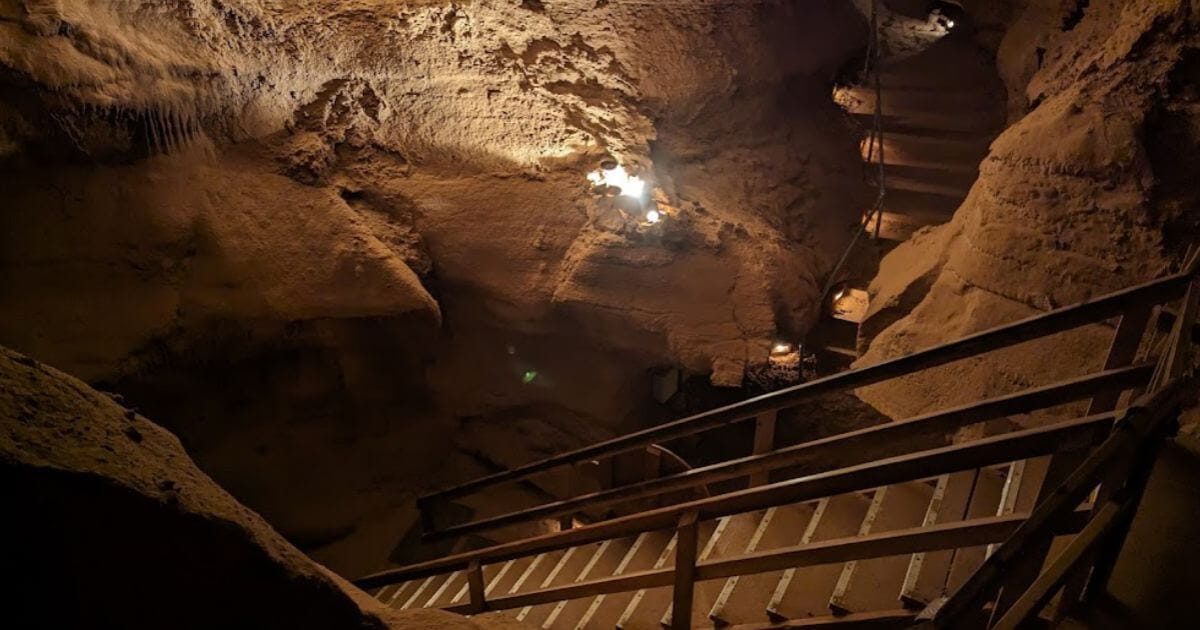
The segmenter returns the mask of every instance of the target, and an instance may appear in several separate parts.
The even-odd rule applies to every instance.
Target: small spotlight
[[[955,26],[955,21],[951,20],[947,20],[946,24],[946,28],[949,29],[953,29]]]
[[[776,355],[787,354],[791,353],[794,349],[792,343],[782,342],[776,342],[772,348],[772,354]]]
[[[652,209],[647,212],[645,216],[647,222],[653,224],[657,223],[662,219],[661,213],[657,210]]]

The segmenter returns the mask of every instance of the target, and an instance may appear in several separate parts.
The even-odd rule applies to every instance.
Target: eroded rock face
[[[829,82],[866,41],[864,17],[847,2],[670,3],[368,0],[267,1],[0,0],[0,147],[6,203],[0,219],[0,341],[124,394],[177,432],[206,468],[295,539],[317,544],[344,537],[367,512],[391,509],[417,487],[478,473],[480,459],[512,463],[630,428],[666,413],[648,400],[647,368],[674,364],[736,386],[749,362],[764,360],[775,335],[800,336],[816,318],[819,289],[865,202],[855,134],[830,98]],[[596,194],[584,176],[610,155],[652,183],[664,221],[652,225],[626,201]],[[459,430],[466,434],[555,436],[546,445],[516,438],[454,457]]]
[[[313,628],[406,629],[507,627],[502,619],[476,623],[438,611],[404,614],[387,608],[297,551],[253,511],[238,503],[196,467],[172,434],[80,381],[5,348],[0,348],[0,483],[6,503],[1,532],[6,542],[0,555],[6,569],[21,577],[7,587],[5,625],[23,628]]]
[[[1185,165],[1194,163],[1198,144],[1195,6],[1185,2],[1092,0],[1087,6],[1053,2],[1029,3],[1000,46],[1000,63],[1012,94],[1024,95],[1010,102],[1029,102],[1032,109],[997,139],[981,168],[981,177],[952,222],[917,237],[885,259],[873,287],[873,315],[902,307],[908,314],[877,334],[860,363],[871,363],[1157,277],[1173,269],[1196,234],[1195,190],[1183,185]],[[1112,327],[1097,326],[978,359],[954,364],[895,383],[863,389],[859,394],[883,412],[897,418],[1098,369],[1108,347]],[[1031,59],[1038,70],[1031,75],[1026,69]]]

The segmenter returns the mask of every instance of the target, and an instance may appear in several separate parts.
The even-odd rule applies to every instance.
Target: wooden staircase
[[[841,373],[488,476],[422,498],[426,540],[451,540],[528,522],[562,523],[561,531],[502,543],[368,576],[356,582],[395,608],[437,607],[461,613],[505,615],[540,628],[757,628],[846,627],[1017,628],[1042,616],[1047,620],[1102,588],[1156,453],[1194,385],[1190,371],[1193,329],[1200,293],[1194,282],[1200,261],[1191,255],[1184,272],[878,364]],[[797,444],[781,445],[775,439],[776,413],[812,397],[881,382],[1085,326],[1114,322],[1113,342],[1102,371],[908,419]],[[434,507],[507,484],[579,474],[580,468],[604,469],[603,462],[750,418],[758,418],[754,452],[702,467],[602,484],[581,494],[463,523],[434,523]],[[1073,403],[1087,406],[1082,416],[1034,426],[991,422],[992,435],[965,439],[959,429]],[[1173,321],[1168,338],[1153,340],[1164,314]],[[710,495],[711,488],[741,479],[744,488]]]
[[[1005,89],[994,71],[995,64],[974,44],[966,31],[955,31],[914,57],[882,63],[879,70],[881,75],[883,151],[887,193],[878,230],[880,239],[893,242],[904,241],[920,228],[947,222],[966,198],[978,175],[978,168],[1006,121]],[[867,130],[873,127],[877,95],[872,85],[865,85],[849,90],[843,97],[853,117]],[[863,147],[864,161],[878,154],[878,146],[872,147],[870,138]],[[867,231],[874,233],[877,227],[872,222]]]

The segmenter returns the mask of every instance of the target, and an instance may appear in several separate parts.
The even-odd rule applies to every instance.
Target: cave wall
[[[895,319],[873,338],[858,365],[865,365],[1158,277],[1175,269],[1196,233],[1195,193],[1183,184],[1197,150],[1196,4],[1156,1],[1068,3],[1049,1],[1029,3],[1017,13],[999,47],[998,64],[1009,86],[1012,125],[996,140],[981,167],[981,177],[951,222],[920,234],[884,259],[870,290],[874,297],[869,316]],[[897,418],[1059,379],[1098,368],[1105,355],[1113,327],[1099,325],[925,372],[898,382],[862,389],[858,394],[885,413]]]
[[[672,413],[650,402],[647,369],[677,364],[722,386],[739,385],[746,364],[764,359],[775,336],[800,337],[816,318],[818,291],[866,200],[860,173],[856,133],[830,99],[829,83],[866,42],[866,20],[846,2],[679,3],[325,0],[300,3],[259,0],[0,0],[0,181],[7,196],[0,222],[0,341],[118,393],[178,433],[205,469],[295,540],[314,546],[340,540],[383,512],[395,528],[412,518],[394,515],[412,492],[627,430]],[[609,154],[652,182],[667,220],[649,226],[619,200],[597,196],[584,176]]]

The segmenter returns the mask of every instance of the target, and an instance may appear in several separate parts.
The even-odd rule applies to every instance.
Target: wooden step
[[[604,541],[594,546],[588,560],[573,581],[582,582],[611,574],[615,569],[626,549],[634,541],[626,539]],[[542,622],[542,628],[571,628],[586,611],[590,598],[557,602]]]
[[[731,577],[726,580],[716,600],[709,610],[708,617],[718,625],[761,621],[774,589],[782,575],[782,571]],[[805,530],[814,512],[815,504],[781,505],[762,512],[758,526],[746,545],[744,554],[791,546],[796,543],[797,533]]]
[[[398,607],[403,610],[413,608],[419,608],[428,596],[437,589],[440,584],[446,581],[449,575],[434,575],[421,580],[419,584],[410,594],[406,595],[406,600]]]
[[[626,606],[615,626],[624,630],[660,630],[664,624],[670,625],[673,590],[670,586],[638,591]],[[726,517],[711,521],[700,523],[699,540],[703,542],[697,558],[704,560],[711,556],[715,549],[718,541],[722,536],[730,518]],[[660,568],[671,566],[675,558],[675,546],[677,541],[673,532],[669,541],[656,560],[654,566]]]
[[[898,603],[908,566],[909,556],[893,556],[846,562],[829,602],[829,608],[835,614],[894,609]],[[913,482],[880,488],[876,491],[859,533],[863,535],[916,527],[924,520],[934,489],[928,482]]]
[[[980,469],[976,478],[967,512],[966,519],[982,518],[995,515],[999,506],[1004,483],[1004,474],[992,468]],[[986,554],[986,546],[959,549],[955,551],[946,585],[947,594],[953,594],[962,584],[984,561]]]
[[[967,114],[943,115],[927,112],[907,111],[902,113],[891,113],[883,116],[882,121],[885,136],[889,133],[899,133],[919,136],[952,139],[990,139],[999,134],[994,121]],[[857,123],[868,132],[874,127],[873,97],[851,114]]]
[[[460,602],[465,597],[467,590],[467,581],[465,571],[455,571],[448,576],[423,602],[414,607],[431,608]]]
[[[558,563],[559,559],[565,554],[564,550],[537,554],[509,587],[506,594],[524,593],[538,590],[543,587],[543,583]]]
[[[571,583],[575,580],[600,546],[600,542],[578,547],[571,547],[562,552],[549,571],[542,580],[537,590]],[[540,626],[557,604],[540,604],[540,605],[524,607],[517,612],[516,619],[536,627]]]
[[[659,589],[643,589],[636,591],[615,623],[616,630],[623,630],[632,629],[637,623],[634,617],[640,617],[644,620],[647,615],[638,615],[641,611],[649,609],[656,620],[660,617],[651,604],[642,607],[643,602],[647,597],[651,590],[658,591],[657,596],[665,596],[668,601],[671,595],[670,589],[666,588]],[[655,570],[662,568],[673,558],[677,539],[676,535],[672,534],[652,566]],[[654,623],[641,625],[658,625]]]
[[[921,609],[945,594],[945,587],[955,550],[945,550],[913,554],[910,559],[900,597],[902,605],[915,609]],[[960,521],[966,514],[977,472],[973,470],[943,476],[938,479],[923,522],[925,526]]]
[[[828,615],[828,602],[841,571],[841,565],[821,565],[787,570],[780,577],[767,608],[768,615],[776,621],[797,620]],[[808,526],[796,542],[817,542],[857,535],[871,501],[860,493],[854,493],[830,498],[818,503]]]
[[[698,555],[697,561],[701,562],[712,558],[732,555],[721,551],[730,546],[729,539],[737,540],[742,537],[747,528],[747,524],[744,519],[740,519],[735,516],[727,516],[717,519],[716,525],[708,535],[704,546]],[[694,609],[707,611],[715,597],[710,583],[696,583],[694,598]],[[666,608],[660,619],[660,626],[671,628],[674,612],[670,593],[668,593]],[[693,616],[693,624],[697,621],[695,611],[690,611]],[[707,598],[708,602],[704,603],[702,598]],[[699,618],[703,619],[704,615],[700,613]]]
[[[971,141],[956,139],[932,138],[908,134],[885,133],[884,144],[885,164],[892,160],[902,163],[913,161],[932,163],[959,163],[977,168],[988,153],[989,144],[983,140]]]
[[[390,590],[384,589],[378,598],[385,606],[397,608],[405,602],[407,598],[416,587],[415,581],[409,581],[397,585],[393,585]]]
[[[612,575],[617,575],[654,568],[662,558],[665,565],[664,551],[669,547],[673,551],[674,531],[644,533],[638,537],[640,541],[628,549],[625,556]],[[581,629],[585,627],[610,629],[618,626],[636,593],[625,592],[598,596],[594,598],[587,612],[575,627]]]

